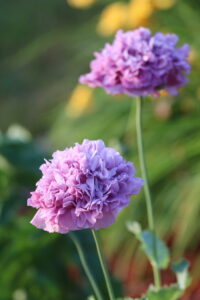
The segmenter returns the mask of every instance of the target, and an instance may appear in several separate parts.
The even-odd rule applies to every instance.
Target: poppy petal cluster
[[[50,161],[46,161],[40,168],[42,172],[42,177],[37,183],[35,191],[31,193],[31,197],[28,200],[28,205],[36,208],[37,212],[33,218],[31,223],[37,227],[50,232],[66,233],[73,230],[77,230],[89,228],[96,229],[106,227],[114,223],[116,216],[123,208],[129,204],[131,196],[139,193],[144,182],[142,178],[135,177],[135,169],[132,163],[125,160],[118,152],[111,148],[105,146],[104,142],[100,140],[94,141],[84,140],[82,144],[75,144],[75,146],[61,151],[56,151]]]
[[[80,82],[91,87],[101,87],[111,94],[126,94],[130,96],[136,96],[159,95],[159,90],[164,89],[171,95],[177,95],[178,89],[186,84],[188,80],[185,75],[190,72],[190,65],[187,59],[189,52],[189,46],[186,44],[180,47],[176,47],[178,42],[178,36],[174,34],[164,34],[159,32],[154,35],[152,35],[150,30],[142,27],[136,30],[125,32],[119,29],[112,44],[106,44],[102,51],[94,53],[95,59],[90,63],[91,72],[80,77]]]

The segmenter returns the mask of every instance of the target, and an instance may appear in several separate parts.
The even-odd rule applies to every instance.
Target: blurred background
[[[124,0],[119,1],[103,0],[24,0],[12,1],[2,0],[0,14],[1,64],[0,71],[0,235],[0,300],[61,300],[86,299],[92,292],[83,272],[74,246],[67,235],[49,234],[33,227],[29,222],[35,211],[31,208],[27,208],[26,201],[40,175],[39,167],[45,158],[51,157],[51,153],[57,149],[62,149],[84,139],[103,139],[108,145],[116,148],[128,159],[133,160],[140,175],[137,154],[134,109],[134,100],[124,96],[114,97],[106,94],[100,89],[93,90],[78,84],[78,77],[89,70],[89,63],[92,58],[92,53],[102,48],[105,42],[112,40],[115,33],[120,27],[128,31],[142,25],[148,27],[153,31],[174,32],[180,36],[180,44],[187,43],[191,45],[190,60],[192,67],[189,84],[181,90],[179,96],[174,98],[164,94],[160,98],[146,100],[144,117],[145,125],[145,145],[153,195],[157,229],[160,236],[164,238],[170,248],[172,262],[183,256],[191,262],[192,283],[182,300],[200,300],[200,207],[199,203],[200,187],[200,89],[199,85],[200,65],[200,45],[199,32],[200,2],[195,0]],[[106,257],[119,295],[140,296],[152,281],[151,269],[135,238],[126,229],[125,220],[137,220],[147,227],[144,197],[142,194],[132,201],[130,206],[121,213],[113,226],[100,232]],[[77,235],[84,246],[96,279],[102,284],[102,276],[97,267],[96,256],[92,239],[89,231],[83,231]],[[163,282],[167,284],[175,281],[171,270],[162,272]]]

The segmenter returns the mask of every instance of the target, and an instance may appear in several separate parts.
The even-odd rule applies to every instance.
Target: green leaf
[[[150,231],[143,231],[140,236],[140,239],[142,243],[142,247],[152,264],[153,265],[157,265],[157,267],[162,268],[160,269],[165,268],[168,266],[169,262],[169,251],[164,242],[162,241],[157,237]]]
[[[147,294],[147,299],[150,300],[178,300],[181,295],[182,295],[182,291],[180,290],[179,286],[175,284],[176,285],[166,286],[163,287],[159,290],[158,291],[155,287],[151,286]]]
[[[189,263],[186,259],[181,259],[180,261],[172,265],[172,268],[173,270],[176,274],[177,279],[178,283],[180,289],[184,290],[187,286],[188,281],[189,277],[188,273]]]
[[[141,243],[142,243],[142,247],[144,251],[149,259],[152,265],[156,265],[158,268],[162,269],[167,267],[168,266],[170,257],[169,256],[169,251],[167,247],[164,242],[157,237],[153,232],[149,231],[142,231],[140,224],[137,222],[133,222],[129,221],[131,222],[127,222],[127,227],[129,231],[136,235],[136,236]]]

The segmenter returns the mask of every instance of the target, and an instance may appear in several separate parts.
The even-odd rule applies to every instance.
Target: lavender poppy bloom
[[[84,140],[82,144],[76,144],[71,148],[55,152],[51,161],[46,161],[40,168],[43,174],[41,179],[38,181],[36,189],[28,200],[28,205],[34,207],[38,210],[31,223],[37,227],[50,232],[66,233],[72,230],[77,230],[89,228],[96,229],[106,227],[114,223],[116,216],[123,208],[129,204],[131,195],[135,195],[139,193],[143,183],[143,179],[135,177],[135,169],[132,163],[124,160],[120,154],[113,149],[105,146],[103,141],[99,140],[95,141]]]
[[[190,73],[190,65],[187,60],[189,52],[189,46],[186,44],[177,48],[178,36],[174,34],[163,34],[159,32],[153,36],[149,30],[144,28],[140,28],[136,30],[125,32],[119,29],[112,44],[106,44],[102,51],[94,53],[95,58],[90,65],[91,70],[89,74],[80,76],[80,82],[91,87],[101,87],[111,94],[118,94],[123,93],[132,96],[136,96],[159,95],[159,90],[164,89],[171,95],[177,95],[178,89],[186,84],[188,80],[184,75]]]

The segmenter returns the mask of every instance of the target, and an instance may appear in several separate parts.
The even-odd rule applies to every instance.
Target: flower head
[[[139,28],[139,29],[127,32],[118,31],[112,44],[106,44],[103,50],[94,54],[96,58],[91,63],[91,73],[80,76],[80,82],[87,84],[92,87],[103,87],[108,93],[113,94],[123,93],[132,96],[158,95],[160,89],[164,89],[172,95],[178,94],[178,89],[186,84],[188,80],[184,74],[190,72],[190,65],[187,60],[189,52],[189,46],[186,44],[181,47],[177,48],[178,36],[174,34],[163,34],[158,32],[153,37],[149,29]]]
[[[36,189],[28,200],[28,205],[37,208],[38,210],[31,223],[37,227],[50,232],[55,232],[66,233],[72,230],[77,230],[89,228],[96,229],[106,227],[114,223],[116,217],[123,207],[127,206],[131,195],[138,194],[143,184],[143,179],[135,177],[135,170],[133,164],[124,160],[120,154],[111,148],[105,147],[104,143],[100,140],[94,141],[84,140],[82,144],[76,144],[71,148],[54,152],[52,161],[47,161],[40,168],[43,174],[42,178],[38,181]]]

